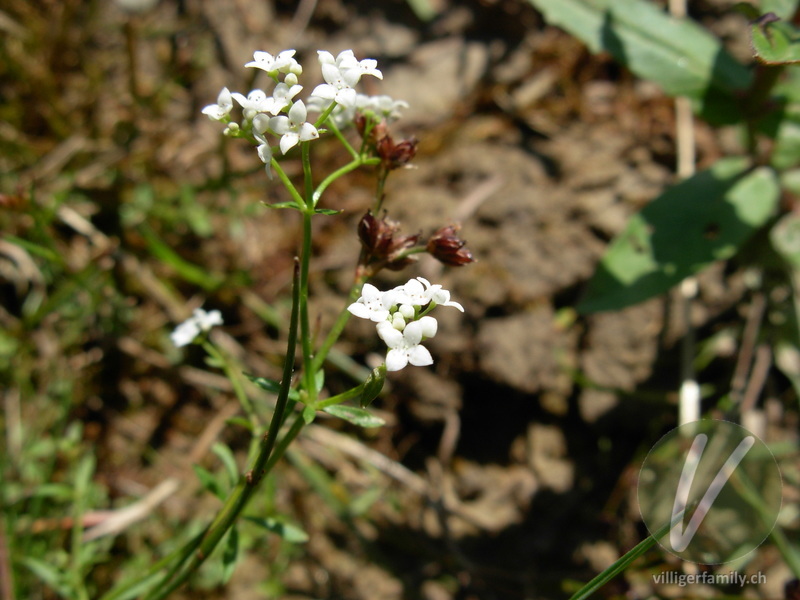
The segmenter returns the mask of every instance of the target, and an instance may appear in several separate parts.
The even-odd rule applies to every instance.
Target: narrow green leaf
[[[345,420],[355,425],[366,428],[375,427],[379,427],[385,425],[385,421],[363,409],[359,408],[341,405],[332,405],[322,409],[327,413],[338,418]]]
[[[245,372],[244,374],[249,380],[262,389],[268,392],[277,394],[280,389],[280,382],[268,378],[260,377],[256,377]],[[299,394],[296,389],[291,389],[289,392],[288,398],[295,401],[299,400]]]
[[[752,44],[757,58],[763,63],[775,65],[784,64],[792,64],[800,62],[800,31],[789,22],[780,20],[775,14],[769,13],[751,25]]]
[[[207,490],[222,500],[226,500],[226,496],[219,483],[211,472],[199,465],[193,465],[193,468],[202,486]]]
[[[585,313],[619,309],[638,303],[665,292],[686,277],[698,272],[716,260],[730,258],[745,240],[767,221],[777,206],[779,189],[775,172],[766,167],[749,170],[746,159],[731,158],[720,161],[713,167],[671,188],[632,217],[626,228],[611,244],[601,262],[578,309]]]
[[[227,541],[224,548],[222,559],[223,570],[222,575],[222,583],[224,584],[229,581],[235,570],[239,554],[239,538],[237,529],[234,525],[231,529],[227,537]]]
[[[253,523],[262,527],[270,532],[278,535],[286,541],[292,543],[306,543],[309,538],[308,534],[298,526],[282,522],[273,518],[246,517],[244,518]]]
[[[269,208],[278,209],[290,208],[298,210],[302,209],[296,201],[284,201],[283,202],[273,203],[271,204],[267,203],[263,204]]]
[[[183,279],[200,287],[206,291],[213,291],[219,288],[223,282],[223,278],[218,275],[211,274],[205,269],[187,261],[180,256],[162,240],[158,236],[155,231],[145,223],[141,223],[137,229],[144,239],[152,255],[176,271]]]
[[[43,560],[29,556],[20,558],[20,562],[39,578],[43,582],[64,597],[68,598],[72,596],[71,589],[65,582],[64,573],[55,566]]]
[[[236,416],[238,417],[233,417],[226,420],[226,424],[231,425],[242,427],[251,432],[253,431],[253,426],[252,422],[245,418],[240,416]]]
[[[334,215],[338,214],[342,212],[342,210],[333,209],[321,208],[316,208],[314,212],[317,214],[330,215]]]
[[[666,93],[675,96],[687,96],[694,101],[696,110],[710,123],[730,123],[739,120],[739,111],[736,93],[747,88],[752,78],[750,70],[734,59],[723,47],[720,41],[693,21],[673,18],[652,2],[640,0],[529,0],[545,17],[547,21],[564,29],[584,42],[592,52],[607,51],[638,76],[658,83]]]
[[[306,405],[303,410],[302,415],[305,424],[308,425],[312,423],[315,419],[316,415],[316,409],[311,405]]]
[[[235,485],[239,478],[239,471],[234,454],[228,446],[219,442],[217,442],[212,445],[212,451],[219,457],[225,468],[231,486]]]

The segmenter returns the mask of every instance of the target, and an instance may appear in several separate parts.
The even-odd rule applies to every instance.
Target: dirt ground
[[[389,426],[364,432],[328,420],[311,427],[276,476],[274,503],[309,534],[310,541],[282,554],[277,547],[252,550],[227,587],[196,588],[184,598],[269,598],[264,581],[283,587],[282,598],[478,600],[567,597],[570,582],[585,582],[645,536],[635,503],[636,464],[660,435],[675,425],[680,342],[686,327],[670,299],[656,299],[620,312],[583,316],[573,310],[604,249],[633,213],[675,179],[674,102],[603,56],[591,56],[579,42],[545,24],[530,4],[517,0],[438,0],[438,17],[423,23],[404,1],[321,0],[317,2],[164,0],[135,15],[112,3],[68,1],[15,4],[13,15],[32,37],[45,36],[53,16],[60,25],[45,61],[24,57],[25,36],[8,41],[10,56],[27,61],[27,84],[14,86],[13,100],[24,103],[27,138],[18,141],[35,155],[30,169],[8,157],[4,163],[52,194],[65,182],[56,175],[69,168],[75,185],[99,208],[90,219],[114,247],[104,256],[131,300],[136,324],[117,339],[102,339],[102,357],[86,367],[86,398],[73,411],[98,449],[100,480],[121,504],[172,476],[183,484],[138,531],[114,545],[119,557],[162,541],[164,524],[209,518],[217,504],[199,492],[190,464],[209,460],[208,447],[219,438],[236,446],[236,432],[224,424],[238,409],[228,384],[204,366],[202,354],[189,352],[183,362],[160,347],[154,335],[182,319],[187,307],[152,283],[152,275],[171,276],[144,258],[144,242],[120,215],[144,184],[174,194],[185,184],[200,190],[193,199],[212,213],[213,234],[202,239],[187,227],[163,234],[182,257],[215,273],[239,273],[246,283],[206,294],[185,282],[176,284],[177,298],[223,310],[226,326],[213,338],[254,374],[279,378],[280,339],[255,314],[262,303],[284,312],[299,227],[294,215],[259,209],[261,200],[285,200],[276,186],[268,187],[255,153],[245,143],[221,143],[218,126],[199,114],[223,86],[247,92],[253,74],[241,66],[258,50],[294,49],[311,66],[317,49],[354,49],[356,56],[377,58],[385,80],[363,81],[368,92],[388,94],[411,104],[393,131],[420,140],[414,168],[397,172],[388,180],[386,208],[408,234],[458,222],[477,263],[451,269],[425,259],[402,273],[380,274],[380,285],[396,285],[417,274],[442,283],[467,310],[440,314],[439,335],[429,344],[436,363],[392,375],[389,390],[374,406]],[[358,248],[355,225],[371,201],[373,180],[363,172],[334,185],[324,203],[345,212],[318,223],[312,311],[323,327],[331,324],[348,288]],[[691,318],[701,337],[741,324],[746,289],[736,264],[715,266],[700,277],[700,296]],[[679,565],[656,551],[601,593],[606,598],[680,597],[680,590],[654,589],[648,573]],[[726,15],[727,2],[692,2],[696,16],[740,47],[745,34],[742,20]],[[308,462],[323,468],[343,498],[364,500],[359,516],[337,512],[301,473]],[[338,350],[365,365],[379,349],[368,326],[350,322]],[[697,124],[700,167],[736,147],[731,135]],[[735,353],[720,350],[706,376],[717,397],[725,392],[735,364]],[[752,590],[761,597],[778,598],[785,572],[773,550],[754,559],[775,589]],[[335,144],[321,145],[318,159],[332,167],[345,158]],[[329,386],[345,385],[346,378],[333,372]],[[56,81],[49,95],[38,93],[46,81]],[[234,181],[222,177],[233,170],[245,174]],[[287,172],[299,173],[299,165],[286,161]],[[112,578],[113,563],[97,573]]]

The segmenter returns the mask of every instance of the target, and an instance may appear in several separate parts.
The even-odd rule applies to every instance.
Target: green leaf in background
[[[270,379],[262,377],[258,377],[245,373],[245,376],[253,383],[262,389],[268,392],[277,394],[280,389],[280,382]],[[299,400],[299,392],[295,389],[290,389],[288,398],[295,401]]]
[[[796,10],[798,4],[798,0],[761,0],[759,4],[759,9],[762,14],[772,12],[782,19],[790,19]]]
[[[227,474],[229,483],[231,487],[235,485],[239,478],[239,472],[234,454],[228,446],[220,442],[215,442],[212,447],[212,450],[220,459],[224,466]]]
[[[323,409],[326,413],[349,422],[355,425],[366,428],[383,426],[385,421],[363,409],[349,406],[339,405],[332,405]]]
[[[245,519],[264,528],[269,531],[278,535],[286,541],[292,543],[304,543],[308,541],[309,537],[307,533],[297,526],[279,521],[273,518],[259,518],[246,516]]]
[[[698,272],[714,261],[731,257],[743,242],[768,220],[777,206],[779,191],[776,174],[766,166],[751,170],[745,158],[722,159],[709,170],[702,172],[671,188],[650,203],[630,220],[626,228],[610,245],[589,285],[587,292],[578,309],[585,313],[620,309],[638,303],[665,292],[685,278]]]
[[[183,279],[200,287],[208,293],[217,289],[224,283],[224,278],[219,275],[209,273],[207,270],[185,260],[163,241],[150,226],[142,222],[137,229],[145,240],[152,255],[175,270]]]
[[[239,538],[237,529],[235,526],[229,531],[222,558],[223,569],[222,576],[223,585],[229,581],[235,569],[239,554]]]
[[[776,65],[783,64],[791,64],[800,62],[800,31],[790,23],[780,20],[774,13],[769,13],[751,25],[751,31],[753,48],[758,59],[763,63]]]
[[[765,125],[769,126],[768,121],[778,118],[774,131],[774,144],[769,163],[778,170],[785,170],[797,166],[800,162],[800,104],[793,104],[783,108],[781,112],[776,114],[764,121]]]
[[[594,52],[607,51],[638,76],[658,83],[666,93],[675,96],[687,96],[694,101],[696,110],[704,119],[713,124],[737,122],[739,115],[737,93],[750,86],[752,76],[749,69],[734,59],[723,47],[720,41],[693,21],[673,18],[652,2],[641,0],[529,0],[545,17],[549,23],[559,26],[580,39]]]
[[[198,465],[193,465],[193,469],[201,484],[204,488],[219,498],[224,501],[226,498],[226,493],[223,491],[221,486],[213,474],[206,469]]]

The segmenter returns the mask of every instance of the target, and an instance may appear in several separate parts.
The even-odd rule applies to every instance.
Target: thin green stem
[[[242,476],[215,519],[207,528],[196,550],[187,564],[178,572],[174,567],[153,591],[146,596],[146,600],[162,600],[183,584],[205,561],[244,509],[258,485],[268,471],[267,465],[274,465],[276,461],[269,462],[278,436],[287,406],[294,364],[295,350],[297,341],[300,300],[299,266],[296,261],[293,283],[292,308],[283,374],[274,412],[268,431],[262,439],[260,449],[251,469],[246,475]]]
[[[321,401],[317,402],[314,406],[315,409],[320,410],[330,406],[340,404],[350,399],[360,396],[364,389],[364,384],[361,384],[351,389]]]
[[[313,213],[307,210],[303,212],[303,241],[300,268],[300,324],[303,359],[303,369],[304,387],[308,396],[309,402],[315,402],[316,396],[315,374],[317,370],[313,368],[312,357],[313,359],[312,340],[308,308],[309,282],[309,269],[312,246],[312,230],[311,219]]]
[[[295,202],[301,207],[305,207],[306,205],[305,200],[291,181],[274,157],[272,158],[270,164],[286,189],[290,194]]]
[[[347,307],[359,297],[364,281],[364,277],[358,277],[350,291],[347,302],[322,344],[318,349],[316,354],[313,359],[311,367],[314,371],[320,369],[331,349],[340,336],[350,316]]]
[[[329,123],[329,127],[333,133],[351,155],[354,160],[360,159],[360,154],[353,147],[343,135],[337,125],[331,120]]]
[[[590,581],[571,597],[570,600],[584,600],[589,597],[614,578],[626,570],[628,566],[641,556],[657,543],[670,529],[672,524],[668,523],[654,534],[648,537],[626,553],[609,567],[603,571]]]
[[[209,340],[205,340],[202,344],[203,349],[218,362],[222,368],[226,376],[231,383],[235,395],[251,422],[255,431],[260,431],[261,425],[260,419],[245,391],[239,374],[240,370],[235,370],[229,358],[219,349],[214,346]]]
[[[323,193],[330,184],[340,177],[362,166],[379,164],[380,158],[364,158],[359,156],[349,163],[341,167],[329,175],[319,184],[312,197],[313,202],[313,206],[316,206]]]

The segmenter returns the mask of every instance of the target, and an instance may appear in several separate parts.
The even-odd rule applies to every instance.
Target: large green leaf
[[[771,12],[775,13],[779,18],[788,19],[792,16],[797,8],[798,2],[797,0],[760,0],[760,12],[764,14]]]
[[[775,14],[769,14],[756,22],[751,26],[752,44],[757,58],[762,62],[775,65],[784,64],[791,64],[800,62],[800,31],[789,22],[781,21]]]
[[[714,261],[731,257],[745,240],[767,221],[774,212],[779,196],[779,188],[775,173],[766,166],[750,170],[746,159],[730,158],[722,160],[712,167],[673,187],[647,205],[641,212],[633,216],[624,231],[612,242],[589,285],[586,296],[578,308],[584,313],[620,309],[663,293],[686,277],[698,272]]]
[[[737,94],[748,87],[752,77],[750,71],[726,52],[719,40],[693,21],[673,18],[651,2],[643,0],[528,0],[541,12],[549,22],[562,28],[583,41],[592,52],[607,51],[638,76],[658,83],[668,95],[691,97],[698,112],[710,123],[726,123],[738,121],[739,112]]]

